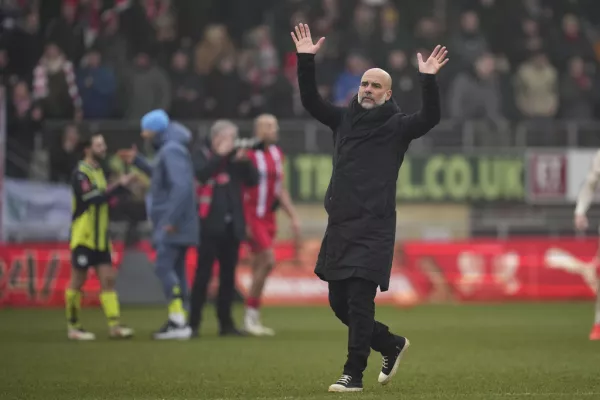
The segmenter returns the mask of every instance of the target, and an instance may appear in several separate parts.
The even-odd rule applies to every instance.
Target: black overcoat
[[[323,280],[328,281],[358,277],[378,283],[381,291],[388,291],[396,231],[396,189],[399,169],[411,141],[425,134],[440,121],[440,107],[439,92],[434,75],[420,74],[422,90],[422,107],[419,112],[409,115],[403,114],[392,98],[380,107],[368,110],[359,105],[356,95],[348,107],[336,107],[321,98],[316,87],[314,54],[298,54],[298,78],[303,106],[312,116],[332,130],[334,143],[333,170],[325,200],[325,208],[328,214],[328,223],[314,272]]]

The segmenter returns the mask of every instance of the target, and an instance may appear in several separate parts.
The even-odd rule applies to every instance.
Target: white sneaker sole
[[[334,385],[329,386],[328,392],[335,392],[339,393],[346,392],[362,392],[364,388],[348,388],[342,385],[336,384],[332,384]]]
[[[275,334],[274,330],[273,329],[260,326],[256,326],[249,325],[245,326],[244,331],[253,336],[274,336]]]
[[[404,354],[409,347],[410,345],[409,339],[405,338],[406,342],[403,348],[397,358],[391,371],[389,375],[385,375],[381,371],[378,378],[378,382],[382,385],[384,385],[388,384],[397,372],[399,365]]]
[[[94,337],[87,337],[72,335],[68,335],[68,339],[72,341],[93,341],[97,339]]]
[[[189,326],[185,328],[183,328],[162,333],[158,333],[153,335],[153,339],[158,340],[187,340],[191,338],[192,330]]]

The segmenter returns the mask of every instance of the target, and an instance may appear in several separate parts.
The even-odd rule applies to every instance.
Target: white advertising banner
[[[72,198],[70,185],[50,183],[4,178],[2,219],[3,223],[3,236],[5,241],[63,241],[68,240],[72,215]]]
[[[599,149],[579,149],[561,150],[529,149],[526,156],[526,177],[527,197],[528,203],[539,204],[575,204],[578,194],[588,173],[594,156]],[[600,183],[593,200],[600,203]]]
[[[599,149],[576,149],[574,150],[569,150],[568,152],[570,168],[568,170],[568,201],[573,203],[577,201],[578,194],[589,171],[594,157],[598,150]],[[596,191],[594,200],[595,202],[600,201],[600,184]]]

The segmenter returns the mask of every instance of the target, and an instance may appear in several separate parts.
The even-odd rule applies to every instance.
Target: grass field
[[[339,377],[346,353],[346,331],[327,308],[272,308],[264,310],[264,319],[279,332],[275,338],[218,338],[212,309],[207,310],[201,338],[186,342],[152,342],[148,335],[163,321],[163,310],[152,308],[125,308],[122,313],[128,324],[137,330],[135,339],[125,342],[113,342],[106,339],[104,322],[100,309],[84,310],[83,320],[87,328],[96,332],[99,340],[88,343],[71,343],[66,340],[62,310],[0,310],[0,399],[141,399],[145,400],[222,399],[323,399],[345,397],[385,400],[390,399],[600,399],[600,342],[587,341],[593,305],[580,303],[564,304],[549,303],[476,306],[423,306],[407,310],[388,308],[378,308],[378,318],[387,323],[397,332],[409,337],[412,344],[394,381],[384,388],[376,383],[380,362],[379,354],[372,353],[364,381],[365,391],[361,394],[329,394],[326,388]]]

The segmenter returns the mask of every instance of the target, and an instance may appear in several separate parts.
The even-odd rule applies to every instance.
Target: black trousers
[[[393,351],[396,345],[396,338],[389,330],[387,326],[375,320],[375,298],[378,287],[376,283],[359,278],[351,278],[343,280],[329,282],[329,299],[330,305],[336,316],[349,328],[348,343],[348,354],[346,363],[344,367],[344,374],[350,375],[356,380],[361,379],[366,366],[371,349],[384,354]]]
[[[221,331],[234,327],[232,315],[232,306],[235,290],[235,271],[238,261],[240,242],[235,236],[231,224],[222,237],[202,237],[198,252],[197,264],[194,281],[192,286],[189,322],[191,329],[198,330],[202,317],[202,311],[207,299],[208,286],[212,277],[213,267],[216,258],[219,262],[219,288],[216,303],[217,315]]]

